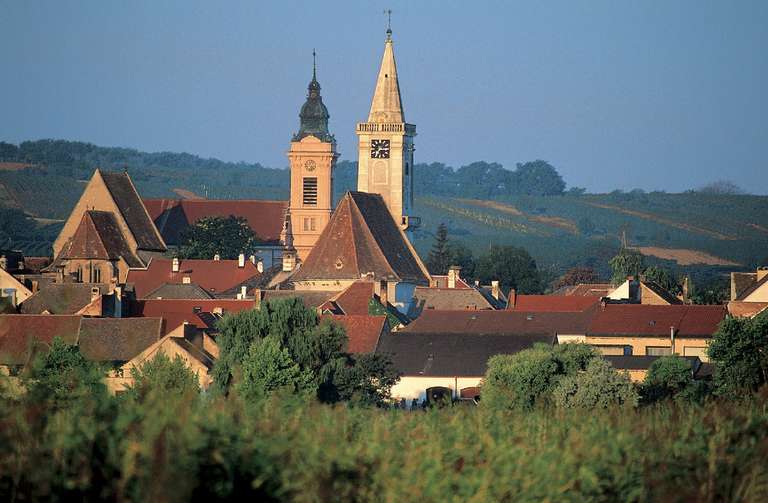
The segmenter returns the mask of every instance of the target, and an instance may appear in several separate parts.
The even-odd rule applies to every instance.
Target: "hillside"
[[[768,196],[706,194],[697,192],[674,194],[641,191],[585,194],[578,190],[563,191],[564,184],[555,171],[547,180],[526,181],[527,167],[543,160],[506,170],[499,164],[479,162],[455,170],[438,163],[416,165],[416,213],[422,217],[423,227],[415,233],[415,246],[425,256],[432,242],[434,230],[441,221],[447,224],[451,238],[462,242],[478,254],[491,243],[513,244],[527,248],[542,268],[557,274],[574,265],[590,265],[605,273],[607,259],[614,255],[624,234],[629,244],[677,269],[713,272],[752,267],[768,259]],[[4,208],[0,229],[1,246],[22,248],[29,253],[43,253],[79,196],[96,166],[109,170],[127,169],[143,197],[182,197],[288,199],[288,172],[284,169],[265,168],[259,164],[231,163],[184,154],[140,152],[132,149],[100,147],[83,143],[45,140],[14,145],[0,142],[0,207]],[[340,162],[335,173],[336,197],[355,187],[356,163]],[[10,209],[26,213],[35,222],[19,226],[19,213],[5,215]]]

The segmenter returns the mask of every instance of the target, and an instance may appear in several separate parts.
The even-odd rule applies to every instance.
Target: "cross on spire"
[[[387,15],[387,29],[386,33],[387,35],[387,39],[390,40],[392,32],[391,27],[391,18],[392,10],[390,9],[386,9],[383,13]]]

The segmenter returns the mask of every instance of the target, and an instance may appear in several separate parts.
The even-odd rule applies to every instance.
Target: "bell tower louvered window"
[[[317,206],[318,188],[317,177],[303,177],[303,204],[308,205]]]

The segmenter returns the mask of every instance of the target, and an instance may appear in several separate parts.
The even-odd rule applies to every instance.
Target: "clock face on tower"
[[[377,140],[375,139],[371,141],[371,158],[388,159],[390,156],[390,140]]]

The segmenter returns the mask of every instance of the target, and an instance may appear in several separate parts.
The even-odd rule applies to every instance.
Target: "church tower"
[[[419,218],[412,216],[413,206],[413,157],[414,145],[413,140],[416,135],[416,126],[405,122],[393,49],[392,31],[388,28],[385,43],[384,52],[378,76],[368,120],[357,124],[356,132],[359,138],[358,191],[381,194],[398,227],[406,231],[411,230],[419,225]]]
[[[329,114],[320,94],[320,85],[316,78],[316,65],[313,61],[313,75],[308,87],[308,96],[300,112],[300,127],[298,132],[293,136],[288,154],[291,174],[290,214],[293,245],[300,260],[306,258],[329,220],[332,210],[333,182],[333,170],[338,156],[335,138],[328,131]]]

